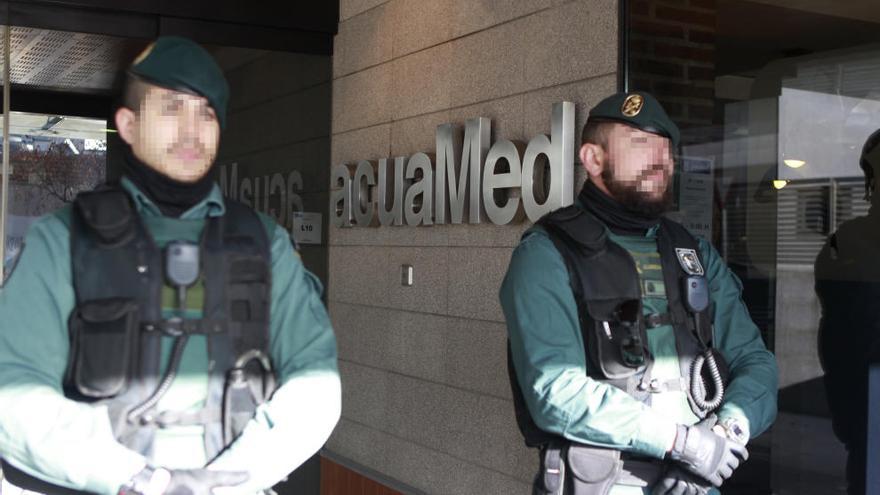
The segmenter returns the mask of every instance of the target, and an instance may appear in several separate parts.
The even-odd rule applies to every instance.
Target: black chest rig
[[[80,194],[74,204],[71,229],[71,255],[76,306],[69,319],[71,346],[65,385],[65,395],[75,400],[105,403],[109,408],[112,427],[119,442],[148,456],[156,428],[196,424],[205,426],[205,447],[209,460],[230,444],[253,413],[256,405],[270,394],[273,380],[268,354],[271,275],[269,243],[263,224],[252,210],[226,199],[226,214],[207,219],[199,245],[204,293],[203,317],[199,319],[162,318],[163,254],[151,238],[127,194],[117,187]],[[202,333],[207,339],[209,363],[208,397],[204,409],[195,415],[156,413],[157,394],[161,395],[170,383],[168,373],[174,373],[187,336]],[[176,345],[164,376],[160,367],[162,336],[174,337]],[[255,392],[250,403],[235,397],[234,382],[249,383]]]
[[[77,195],[71,218],[71,264],[77,303],[69,318],[70,351],[64,385],[65,395],[72,400],[107,405],[115,439],[129,448],[149,457],[156,429],[179,425],[202,425],[205,429],[205,452],[210,460],[236,439],[258,406],[270,397],[276,385],[269,357],[269,307],[271,288],[271,257],[268,237],[260,219],[252,210],[232,200],[225,200],[226,214],[207,219],[199,246],[204,293],[203,318],[197,319],[162,318],[163,255],[146,229],[127,194],[118,187],[105,187]],[[208,395],[204,408],[196,413],[156,411],[155,405],[170,385],[189,334],[204,334],[207,339],[209,364]],[[4,475],[14,485],[41,493],[68,495],[82,493],[41,481],[3,462]],[[162,336],[174,337],[176,343],[164,375],[160,367]]]
[[[675,389],[686,391],[692,411],[701,418],[711,413],[693,397],[691,384],[694,365],[698,361],[697,375],[701,377],[706,397],[714,394],[711,372],[701,369],[708,349],[721,362],[720,355],[711,351],[712,339],[711,307],[696,313],[689,312],[682,299],[683,285],[687,274],[676,250],[691,253],[699,263],[693,266],[701,271],[698,241],[681,225],[665,219],[661,220],[657,238],[668,305],[667,314],[643,315],[641,284],[635,261],[627,250],[610,240],[603,224],[578,206],[574,205],[554,211],[536,222],[544,228],[565,262],[578,311],[589,376],[623,390],[638,400],[650,404],[652,393]],[[674,383],[661,383],[651,377],[653,358],[648,349],[648,333],[650,329],[669,324],[673,325],[682,378]],[[528,412],[508,353],[508,366],[518,424],[528,446],[538,446],[560,440],[559,437],[539,429]]]
[[[181,425],[202,425],[205,429],[205,448],[208,460],[216,456],[238,436],[258,406],[274,392],[275,382],[268,351],[271,280],[271,259],[269,243],[263,224],[252,210],[232,200],[225,200],[226,215],[207,219],[199,246],[204,295],[203,317],[199,319],[162,318],[163,256],[136,212],[129,195],[120,188],[111,186],[78,195],[73,206],[71,230],[71,259],[76,305],[69,318],[70,353],[63,389],[68,399],[106,405],[116,439],[129,448],[149,457],[156,429]],[[201,333],[207,337],[209,364],[208,396],[203,409],[197,413],[157,412],[155,406],[170,385],[188,336]],[[79,492],[55,486],[32,477],[3,462],[4,475],[16,486],[48,494],[74,494]],[[161,348],[163,336],[175,337],[175,345],[164,375],[161,369]]]

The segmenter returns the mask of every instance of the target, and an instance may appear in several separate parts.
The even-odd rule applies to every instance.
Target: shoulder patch
[[[675,248],[676,255],[683,270],[690,275],[703,276],[705,272],[697,254],[696,250],[687,248]]]

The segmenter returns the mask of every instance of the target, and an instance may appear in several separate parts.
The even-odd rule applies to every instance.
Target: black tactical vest
[[[269,241],[263,223],[251,209],[226,198],[224,215],[207,219],[200,241],[201,272],[204,288],[203,318],[195,320],[164,319],[162,313],[163,255],[145,227],[128,194],[119,187],[107,187],[77,195],[72,212],[71,237],[71,259],[76,305],[69,318],[70,354],[63,388],[68,399],[107,406],[115,437],[122,445],[149,457],[156,429],[179,425],[202,425],[205,429],[205,450],[209,460],[233,442],[255,411],[256,406],[271,395],[275,381],[268,358],[271,279],[271,259]],[[158,415],[154,407],[138,408],[148,402],[163,379],[160,361],[162,336],[182,338],[192,334],[206,334],[210,370],[207,402],[198,414],[166,412]],[[4,472],[12,484],[44,493],[74,493],[36,480],[4,463]]]
[[[657,236],[668,305],[668,314],[643,316],[641,285],[635,262],[627,249],[609,240],[604,224],[580,207],[572,205],[549,213],[537,222],[547,233],[565,262],[578,311],[589,377],[622,389],[639,401],[650,404],[652,393],[675,387],[686,392],[692,409],[698,417],[705,417],[710,411],[701,410],[693,401],[690,391],[691,368],[694,359],[712,344],[711,308],[695,315],[688,312],[682,300],[682,284],[686,273],[676,252],[676,248],[700,256],[698,241],[681,225],[666,219],[661,220]],[[670,323],[674,327],[682,379],[674,383],[658,383],[649,376],[653,361],[647,346],[647,333],[650,329]],[[540,430],[529,413],[517,380],[508,344],[508,368],[518,425],[528,446],[534,447],[565,440],[556,435]],[[695,318],[700,318],[701,335],[697,336]],[[707,375],[705,382],[712,384]]]

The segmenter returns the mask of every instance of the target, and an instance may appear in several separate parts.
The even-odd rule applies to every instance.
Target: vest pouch
[[[644,366],[646,357],[645,350],[645,344],[638,331],[638,322],[632,323],[621,324],[623,331],[622,336],[619,340],[618,347],[622,362],[627,367],[637,369]]]
[[[113,397],[125,391],[131,378],[135,363],[133,352],[139,322],[137,305],[132,299],[112,298],[88,301],[75,308],[70,317],[69,325],[71,342],[70,357],[65,383],[84,397],[96,399],[104,399]]]
[[[587,342],[585,342],[594,369],[599,369],[599,379],[619,380],[631,377],[644,371],[647,365],[647,361],[644,350],[647,340],[638,316],[641,311],[641,302],[637,300],[621,300],[596,300],[586,301],[586,308],[591,320],[591,331],[587,333]]]
[[[224,388],[222,413],[223,439],[225,444],[229,444],[240,435],[246,425],[253,417],[258,406],[268,401],[275,389],[274,373],[268,356],[259,351],[252,350],[246,353],[237,360],[235,367],[228,371]]]
[[[236,439],[253,416],[258,404],[250,385],[250,381],[243,369],[234,368],[227,373],[226,383],[224,390],[222,415],[223,431],[223,442],[228,445]]]
[[[533,483],[533,495],[564,495],[566,470],[564,456],[565,448],[564,444],[552,443],[542,447],[540,451],[540,469]]]
[[[570,488],[567,492],[573,495],[606,495],[610,492],[620,475],[622,467],[619,451],[609,449],[592,447],[579,444],[570,444],[566,450],[565,455],[568,475],[566,481]]]

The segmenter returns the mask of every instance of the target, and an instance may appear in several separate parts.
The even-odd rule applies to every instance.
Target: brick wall
[[[400,492],[387,487],[359,473],[325,458],[320,459],[320,495],[402,495]]]
[[[712,123],[714,114],[715,42],[717,15],[716,0],[631,0],[630,5],[630,88],[634,90],[645,90],[657,96],[672,118],[682,127],[703,126]]]

